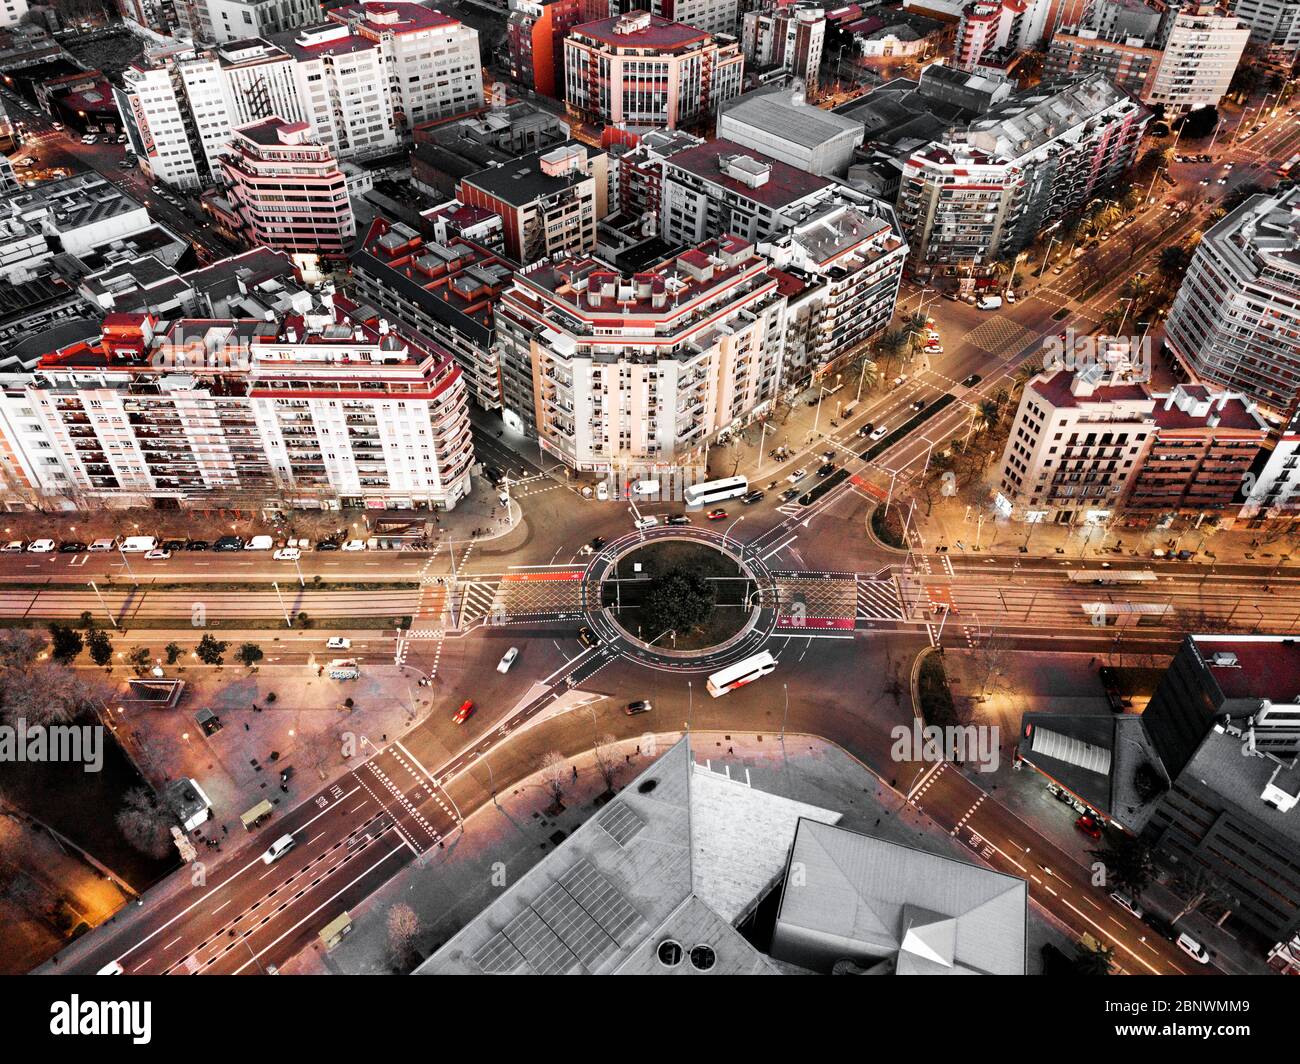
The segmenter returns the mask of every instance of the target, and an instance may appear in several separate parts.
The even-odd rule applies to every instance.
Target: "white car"
[[[165,560],[171,558],[171,551],[159,548],[156,548],[146,552],[145,557],[148,560]]]
[[[363,551],[367,549],[367,544],[365,540],[361,539],[349,539],[342,545],[341,550],[347,552]]]
[[[261,861],[268,866],[281,857],[296,845],[296,841],[291,834],[286,834],[275,840],[267,850],[261,856]]]
[[[1176,942],[1177,947],[1200,964],[1208,964],[1210,960],[1209,952],[1196,940],[1185,932],[1180,934]]]
[[[1013,305],[1016,301],[1016,297],[1014,291],[1010,289],[1008,289],[1005,294],[1006,302]]]
[[[869,438],[874,441],[882,438],[890,431],[887,426],[882,425],[878,427],[871,433]]]
[[[124,974],[124,967],[116,960],[110,962],[98,971],[96,975],[120,975]]]
[[[608,501],[609,497],[609,488],[607,483],[603,481],[596,486],[596,498],[600,501]]]
[[[892,383],[892,387],[897,387],[906,382],[908,378],[907,374],[901,374],[894,379]]]
[[[20,540],[10,541],[0,547],[0,553],[21,553],[24,549],[24,543]]]
[[[937,342],[941,341],[941,336],[939,332],[933,329],[927,329],[926,336],[928,341]]]
[[[301,555],[301,550],[297,547],[284,547],[275,551],[273,556],[275,560],[298,560]]]
[[[1114,891],[1110,893],[1111,899],[1134,916],[1140,919],[1144,914],[1143,908],[1125,894],[1119,891]]]
[[[503,656],[497,667],[497,671],[503,674],[507,673],[518,656],[519,652],[518,648],[512,646]]]
[[[51,553],[55,548],[55,541],[51,539],[38,539],[30,543],[27,548],[27,551],[33,553]]]
[[[327,639],[327,648],[333,650],[337,649],[342,650],[350,649],[351,645],[351,640],[346,637],[337,636]]]
[[[659,517],[652,515],[648,515],[635,519],[634,524],[638,530],[642,530],[658,526],[659,522]]]
[[[804,479],[807,475],[807,470],[800,468],[795,470],[785,478],[789,484],[795,484]]]
[[[923,349],[925,354],[940,354],[944,353],[944,349],[941,343],[933,342],[931,343],[927,343]]]

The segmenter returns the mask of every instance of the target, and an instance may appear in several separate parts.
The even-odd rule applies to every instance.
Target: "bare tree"
[[[607,733],[599,738],[593,745],[593,752],[595,756],[597,769],[605,785],[606,793],[613,793],[615,780],[620,764],[616,736]]]
[[[1170,885],[1172,890],[1183,897],[1182,909],[1171,919],[1172,924],[1192,913],[1204,910],[1207,906],[1219,909],[1228,909],[1235,900],[1229,895],[1220,882],[1209,870],[1199,865],[1181,866],[1175,873]]]
[[[26,669],[34,663],[40,653],[46,646],[48,641],[37,632],[29,629],[7,629],[0,633],[0,667],[8,669]]]
[[[558,810],[563,808],[562,799],[564,784],[567,778],[566,772],[567,768],[565,758],[557,751],[550,751],[543,755],[541,762],[541,773],[543,782],[551,794],[553,801],[553,808]]]
[[[108,695],[108,687],[101,681],[85,677],[66,667],[44,661],[22,672],[10,675],[4,689],[3,716],[11,722],[23,717],[29,725],[47,725],[70,721],[93,710]]]
[[[396,967],[403,970],[408,966],[416,937],[421,929],[420,919],[411,906],[405,903],[396,903],[387,911],[386,924],[389,948],[393,956]]]
[[[153,795],[144,788],[134,788],[124,795],[122,807],[115,816],[115,824],[128,843],[140,852],[156,858],[165,857],[172,845],[171,827],[175,822],[171,814],[159,805]]]

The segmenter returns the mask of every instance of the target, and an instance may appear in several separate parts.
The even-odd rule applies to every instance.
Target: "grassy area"
[[[904,538],[902,520],[899,506],[889,506],[887,514],[885,505],[878,505],[872,512],[870,519],[872,532],[879,541],[887,546],[902,550],[906,548],[906,542]]]
[[[960,724],[946,676],[942,656],[932,652],[927,655],[920,668],[917,681],[919,707],[923,718],[927,724],[941,727]]]

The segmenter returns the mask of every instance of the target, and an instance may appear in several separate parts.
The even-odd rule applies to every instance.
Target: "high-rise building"
[[[1300,51],[1300,0],[1236,0],[1231,5],[1232,13],[1249,28],[1251,42],[1294,58],[1295,54]]]
[[[355,234],[355,221],[345,179],[329,149],[313,140],[307,123],[289,123],[274,117],[236,128],[220,164],[226,185],[223,196],[238,217],[239,235],[251,246],[263,245],[296,256],[340,259],[348,253]]]
[[[1233,16],[1220,14],[1214,5],[1206,4],[1180,9],[1169,22],[1162,46],[1162,57],[1143,102],[1163,106],[1169,113],[1217,105],[1228,88],[1250,35],[1249,28]]]
[[[464,379],[447,353],[422,349],[338,295],[333,302],[271,320],[261,318],[160,320],[150,313],[113,313],[104,318],[100,339],[50,352],[22,382],[12,382],[0,397],[0,425],[32,492],[49,503],[129,505],[281,505],[329,508],[352,506],[451,508],[468,493],[473,455]]]
[[[1257,194],[1210,228],[1200,241],[1170,311],[1165,338],[1168,348],[1196,378],[1245,394],[1263,406],[1279,412],[1292,412],[1300,399],[1300,188],[1277,195]]]
[[[320,0],[192,0],[178,5],[178,20],[195,41],[222,43],[244,40],[250,37],[263,37],[293,29],[319,20],[322,16]]]
[[[745,60],[736,39],[713,34],[640,11],[576,26],[565,41],[566,103],[571,114],[598,127],[623,123],[636,126],[705,127],[711,125],[721,102],[739,95]]]
[[[1001,50],[1022,51],[1035,47],[1052,28],[1047,23],[1050,7],[1049,0],[973,0],[963,9],[954,47],[954,63],[970,71],[979,66],[987,54]]]
[[[736,35],[743,5],[739,0],[647,0],[636,3],[627,5],[623,9],[630,7],[641,7],[664,19],[692,26],[709,33]],[[610,9],[612,14],[618,0]]]
[[[607,213],[607,157],[571,140],[552,149],[532,153],[506,165],[495,165],[464,177],[458,187],[458,197],[464,204],[492,211],[503,218],[506,255],[518,264],[528,264],[546,256],[588,254],[595,249],[597,221]]]
[[[796,2],[771,8],[748,11],[743,16],[741,42],[747,65],[752,70],[782,69],[804,82],[806,94],[815,95],[819,88],[819,76],[827,25],[826,8],[813,0],[796,0]]]
[[[0,0],[0,27],[15,25],[21,21],[28,9],[27,0]]]
[[[701,466],[707,445],[723,430],[743,424],[771,407],[781,388],[785,300],[765,258],[747,241],[726,237],[708,241],[649,270],[623,277],[593,259],[547,260],[518,273],[496,308],[507,425],[536,433],[544,450],[575,470],[653,476],[673,468]]]

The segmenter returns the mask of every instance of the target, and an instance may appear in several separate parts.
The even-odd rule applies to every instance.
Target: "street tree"
[[[1125,893],[1134,899],[1138,899],[1154,877],[1154,866],[1149,846],[1139,838],[1122,833],[1111,833],[1102,847],[1088,852],[1104,864],[1107,887]]]
[[[91,712],[107,697],[108,691],[102,683],[65,666],[51,662],[38,662],[25,670],[8,673],[4,678],[2,714],[7,721],[14,724],[21,718],[30,726],[64,723]]]
[[[98,666],[105,667],[110,665],[113,655],[113,643],[107,632],[99,629],[92,629],[85,637],[85,642],[92,661]]]
[[[683,636],[708,620],[712,614],[716,600],[715,585],[692,570],[675,566],[655,580],[644,598],[641,617],[642,630],[648,639],[657,639],[671,630]]]
[[[615,735],[607,733],[599,737],[593,745],[593,752],[595,757],[597,770],[605,785],[605,794],[613,793],[615,780],[621,762]]]
[[[200,661],[205,664],[218,666],[223,664],[225,651],[230,647],[228,641],[218,640],[210,633],[205,633],[196,647],[196,653]]]
[[[164,651],[166,664],[174,666],[183,654],[183,649],[180,644],[173,641],[166,644]]]
[[[386,918],[388,945],[394,961],[394,967],[404,972],[410,965],[415,942],[421,928],[419,917],[410,905],[400,902],[393,905],[388,911]]]
[[[137,647],[128,653],[127,660],[137,677],[142,677],[148,674],[153,665],[152,652],[146,647]]]
[[[57,623],[50,624],[49,629],[51,637],[51,657],[57,662],[65,664],[69,663],[80,654],[84,646],[84,642],[80,633],[70,627]]]
[[[140,852],[152,857],[159,858],[165,857],[172,846],[171,826],[175,823],[174,817],[159,803],[151,792],[142,787],[129,790],[123,797],[123,804],[115,816],[115,823],[119,831],[130,845]]]
[[[1095,940],[1088,942],[1080,942],[1076,947],[1076,955],[1073,962],[1073,969],[1075,974],[1091,976],[1105,976],[1110,974],[1113,962],[1113,949]]]
[[[238,661],[247,667],[251,668],[264,657],[264,653],[258,644],[251,642],[246,642],[240,646],[236,653],[236,657]]]
[[[5,629],[0,634],[0,667],[7,669],[25,669],[32,665],[47,645],[45,638],[37,632],[27,629]]]
[[[541,775],[543,783],[552,797],[552,809],[558,811],[563,809],[562,799],[564,786],[568,779],[568,770],[564,757],[557,751],[549,751],[541,758]]]
[[[1224,889],[1223,884],[1202,865],[1184,865],[1177,869],[1170,884],[1171,891],[1183,898],[1181,910],[1172,918],[1171,924],[1188,915],[1208,909],[1225,910],[1235,904],[1235,899]]]

